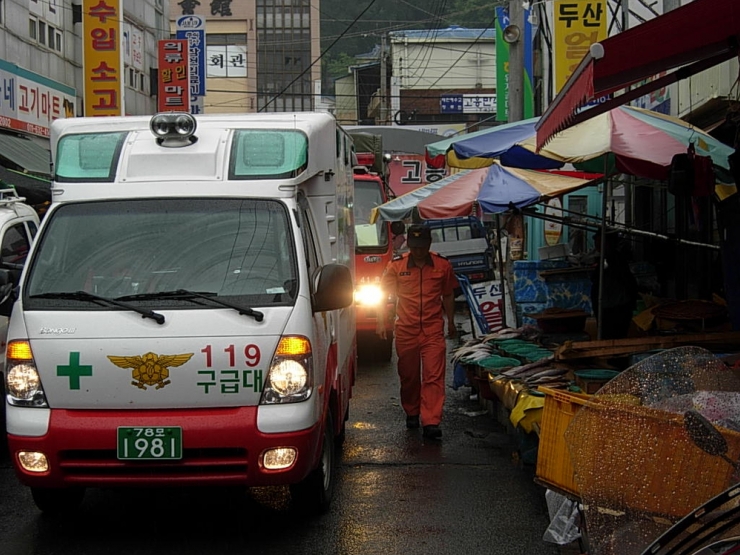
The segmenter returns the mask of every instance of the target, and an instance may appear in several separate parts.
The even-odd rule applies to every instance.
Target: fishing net
[[[645,359],[622,372],[603,387],[576,413],[564,433],[574,470],[574,476],[584,509],[590,555],[624,555],[641,554],[646,547],[683,517],[708,500],[720,494],[737,481],[733,461],[740,459],[740,377],[712,353],[699,347],[682,347],[661,352]],[[719,435],[723,453],[711,454],[698,446],[685,425],[685,412],[692,410],[711,423],[710,430]]]

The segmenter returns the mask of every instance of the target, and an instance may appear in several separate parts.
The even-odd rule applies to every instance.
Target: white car
[[[32,207],[24,203],[24,198],[18,196],[14,189],[0,189],[0,268],[8,269],[16,284],[22,270],[32,242],[40,223],[38,214]],[[0,374],[4,370],[4,366],[8,318],[0,315]],[[8,300],[0,298],[0,304]]]

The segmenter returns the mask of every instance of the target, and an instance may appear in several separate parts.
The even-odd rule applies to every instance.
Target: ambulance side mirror
[[[354,290],[354,286],[351,273],[348,267],[338,264],[329,264],[322,267],[318,276],[316,290],[313,295],[312,304],[314,312],[321,312],[340,309],[350,306],[353,302]]]

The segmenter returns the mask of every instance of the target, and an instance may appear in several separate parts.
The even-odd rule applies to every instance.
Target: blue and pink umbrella
[[[373,209],[370,218],[372,223],[378,220],[396,221],[410,218],[415,207],[423,219],[440,219],[474,214],[479,209],[485,213],[501,213],[513,208],[520,208],[548,200],[591,184],[603,176],[599,174],[585,174],[577,172],[572,175],[565,175],[548,172],[510,168],[495,163],[491,167],[460,171],[446,178],[414,190]]]
[[[617,171],[642,177],[661,180],[666,179],[674,155],[687,152],[687,148],[693,144],[697,155],[712,157],[714,166],[729,170],[728,156],[733,153],[733,149],[701,130],[677,118],[630,106],[621,106],[560,132],[540,151],[536,153],[536,134],[534,126],[538,118],[508,124],[427,145],[427,161],[433,165],[446,164],[451,167],[466,168],[478,168],[488,166],[498,159],[504,165],[522,168],[544,168],[561,167],[564,163],[581,164],[588,161],[600,160],[609,155],[614,157]]]

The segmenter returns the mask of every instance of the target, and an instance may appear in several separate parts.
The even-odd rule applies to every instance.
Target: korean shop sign
[[[83,0],[82,10],[83,14],[83,38],[84,110],[84,116],[113,116],[124,115],[122,48],[121,33],[121,11],[120,0]]]
[[[158,112],[173,111],[190,111],[190,98],[188,72],[188,39],[167,39],[158,41],[158,108]]]
[[[190,89],[190,94],[194,96],[202,96],[206,94],[206,39],[205,30],[206,22],[205,17],[194,15],[184,15],[176,19],[176,39],[188,39],[188,54]]]
[[[554,36],[553,45],[555,65],[555,95],[559,92],[589,49],[590,45],[605,39],[608,35],[607,20],[607,0],[554,0]]]
[[[496,94],[484,94],[480,95],[472,94],[457,94],[455,95],[442,95],[440,98],[440,113],[446,114],[455,113],[459,114],[476,113],[496,113]]]
[[[76,90],[73,88],[0,59],[0,128],[7,128],[49,138],[49,126],[54,119],[75,116]]]

